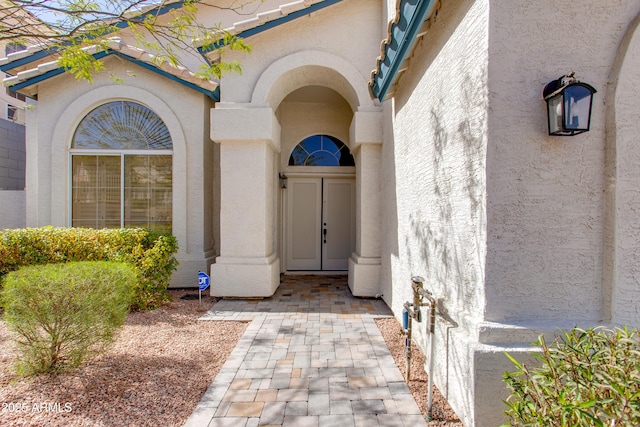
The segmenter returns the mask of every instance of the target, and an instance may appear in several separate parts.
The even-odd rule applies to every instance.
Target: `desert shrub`
[[[513,372],[505,372],[504,379],[511,393],[505,402],[508,408],[505,412],[510,419],[510,426],[640,426],[640,343],[638,329],[619,328],[613,329],[599,327],[587,329],[575,328],[560,335],[550,346],[542,336],[533,344],[541,350],[535,356],[542,364],[530,368],[507,355],[517,369]]]
[[[89,261],[96,260],[126,262],[132,263],[140,273],[140,282],[131,309],[136,310],[153,309],[169,299],[167,291],[171,275],[178,263],[174,256],[178,249],[175,237],[151,232],[140,228],[112,229],[93,229],[49,227],[6,230],[0,232],[0,276],[24,266],[52,263],[61,263],[73,261]]]
[[[122,251],[113,259],[133,263],[139,271],[141,279],[131,307],[136,310],[143,310],[156,308],[166,301],[171,300],[167,291],[171,276],[178,263],[173,255],[178,249],[175,237],[161,234],[147,233],[144,240],[136,245],[132,251]]]
[[[133,296],[138,274],[134,267],[125,263],[95,261],[52,264],[25,267],[10,273],[4,279],[4,286],[0,294],[5,310],[4,317],[10,329],[14,331],[20,355],[17,366],[18,372],[25,375],[64,370],[79,366],[82,362],[103,350],[113,339],[115,333],[125,320]]]

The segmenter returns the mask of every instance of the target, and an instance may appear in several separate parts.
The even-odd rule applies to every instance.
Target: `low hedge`
[[[139,272],[140,279],[135,298],[131,306],[131,310],[142,310],[153,309],[169,299],[167,290],[171,276],[178,263],[174,256],[178,249],[177,242],[174,236],[155,233],[139,228],[108,229],[65,228],[48,226],[40,228],[29,228],[0,231],[0,277],[23,266],[76,261],[104,261],[127,262],[133,264]]]

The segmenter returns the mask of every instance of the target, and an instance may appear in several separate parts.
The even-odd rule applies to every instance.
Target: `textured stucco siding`
[[[5,120],[0,120],[0,190],[24,190],[25,186],[25,165],[26,161],[25,138],[25,127],[21,125]]]
[[[397,216],[397,229],[391,226],[386,231],[390,258],[386,268],[389,280],[395,277],[392,305],[395,312],[410,295],[409,288],[411,275],[423,275],[427,287],[441,300],[444,307],[459,319],[466,316],[481,318],[483,307],[482,291],[485,238],[484,163],[486,144],[486,27],[486,6],[479,2],[463,2],[458,4],[449,3],[440,13],[438,20],[429,33],[429,42],[418,46],[412,63],[417,65],[402,76],[394,101],[395,114],[394,141],[384,148],[387,189],[386,199],[390,201],[385,210],[387,216]],[[445,32],[453,24],[457,30],[451,35]]]
[[[640,326],[640,223],[637,218],[640,207],[640,196],[638,192],[638,183],[640,183],[640,153],[638,149],[638,135],[640,131],[640,48],[640,14],[630,24],[617,53],[617,57],[612,70],[605,102],[608,106],[606,126],[607,132],[605,162],[607,185],[605,236],[605,314],[609,316],[613,323]]]
[[[96,75],[93,84],[77,80],[66,74],[40,84],[37,108],[28,111],[27,142],[27,226],[70,226],[69,148],[76,126],[87,113],[103,103],[116,100],[131,100],[147,106],[157,113],[168,127],[173,143],[173,233],[178,239],[180,250],[178,256],[180,265],[172,280],[174,286],[195,286],[198,270],[206,270],[213,256],[216,235],[213,204],[215,196],[214,176],[217,169],[214,159],[214,147],[206,147],[210,142],[208,137],[210,101],[205,96],[117,58],[108,58],[105,63],[108,71]],[[114,84],[110,72],[124,79],[125,84]]]
[[[371,42],[380,39],[380,6],[378,0],[351,0],[340,2],[321,10],[266,31],[256,36],[250,37],[246,40],[254,48],[251,54],[226,53],[222,59],[226,61],[237,60],[241,62],[243,70],[241,75],[230,73],[222,77],[221,101],[226,102],[246,103],[251,102],[256,83],[265,70],[275,61],[288,55],[307,50],[331,54],[349,62],[360,74],[360,87],[365,89],[372,67],[372,59],[379,55],[379,41]],[[303,75],[298,80],[304,81]],[[270,107],[278,108],[277,104]]]
[[[418,43],[408,71],[401,75],[392,105],[384,103],[388,113],[392,114],[393,132],[383,144],[384,193],[383,198],[383,297],[399,317],[403,302],[412,300],[410,280],[413,275],[424,276],[426,288],[432,291],[438,302],[437,330],[434,343],[435,365],[434,378],[465,423],[472,425],[474,323],[482,318],[484,306],[484,272],[486,231],[485,208],[485,173],[487,105],[487,1],[464,1],[460,2],[445,2],[424,40]],[[423,349],[427,350],[426,322],[417,325],[417,340]]]
[[[585,2],[567,11],[550,2],[482,0],[444,3],[425,38],[418,43],[407,72],[401,74],[394,98],[384,106],[393,130],[386,129],[383,148],[384,224],[398,224],[386,230],[383,242],[383,282],[385,299],[399,317],[403,301],[412,299],[408,281],[413,274],[422,275],[440,303],[434,345],[435,381],[467,425],[496,425],[502,422],[506,391],[500,375],[511,366],[502,353],[507,350],[524,358],[530,342],[540,333],[548,333],[580,323],[586,326],[610,321],[638,324],[640,317],[638,305],[637,254],[640,250],[636,214],[640,206],[637,195],[637,150],[630,149],[637,137],[639,103],[631,81],[637,82],[637,65],[640,60],[640,42],[631,37],[619,75],[616,96],[607,94],[618,75],[611,75],[622,41],[640,10],[640,4],[629,1],[612,4]],[[570,71],[596,87],[591,131],[573,138],[548,137],[545,106],[540,94],[545,84]],[[416,340],[428,351],[430,338],[423,331]]]
[[[625,30],[638,8],[637,2],[579,2],[568,8],[558,7],[555,1],[491,0],[490,4],[489,63],[489,150],[487,164],[487,209],[488,213],[487,298],[486,320],[503,322],[556,324],[565,321],[589,323],[608,320],[603,312],[603,244],[605,201],[604,195],[605,183],[604,178],[605,102],[608,80],[617,50]],[[577,78],[593,85],[599,92],[595,94],[591,132],[564,138],[547,136],[546,105],[540,97],[544,84],[574,70]]]

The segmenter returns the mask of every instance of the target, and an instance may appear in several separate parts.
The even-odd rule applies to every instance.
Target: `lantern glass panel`
[[[566,130],[589,130],[589,125],[590,113],[592,92],[587,88],[581,85],[570,85],[563,91],[564,101],[564,126]]]
[[[562,122],[563,118],[562,109],[562,102],[563,98],[562,94],[558,94],[558,95],[548,100],[548,111],[549,131],[550,135],[562,130]]]

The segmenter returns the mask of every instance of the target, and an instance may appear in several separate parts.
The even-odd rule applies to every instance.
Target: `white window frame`
[[[125,179],[124,158],[126,155],[143,156],[166,156],[170,155],[172,158],[172,183],[171,181],[172,192],[174,191],[173,168],[173,150],[126,150],[104,149],[72,149],[69,150],[68,169],[68,189],[70,197],[68,199],[68,222],[69,226],[73,226],[73,156],[76,155],[120,157],[121,188],[120,201],[121,205],[120,220],[120,228],[124,228],[124,217],[125,195],[124,187]],[[172,230],[173,228],[174,217],[172,214]]]

